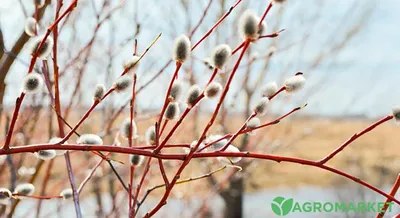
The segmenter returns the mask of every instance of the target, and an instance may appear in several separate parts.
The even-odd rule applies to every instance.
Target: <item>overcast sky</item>
[[[400,16],[398,12],[400,1],[394,0],[305,0],[299,1],[289,0],[285,7],[285,13],[278,27],[287,29],[278,39],[277,54],[272,58],[271,66],[264,82],[275,80],[280,84],[283,74],[288,76],[297,71],[303,71],[308,80],[307,87],[303,92],[288,99],[278,98],[272,110],[279,111],[284,101],[283,108],[287,110],[307,102],[309,106],[304,113],[315,113],[321,115],[345,115],[362,114],[373,117],[390,112],[392,106],[400,103],[399,92],[400,68]],[[163,1],[139,0],[138,18],[142,25],[142,32],[139,36],[139,50],[143,51],[155,36],[162,31],[163,35],[145,58],[139,69],[139,85],[143,83],[160,68],[154,66],[151,71],[146,71],[150,65],[161,66],[171,57],[172,39],[178,35],[186,32],[187,22],[196,23],[208,1],[189,1],[191,20],[188,20],[177,0]],[[91,60],[84,82],[89,89],[96,83],[111,83],[104,80],[108,58],[102,55],[107,51],[111,32],[117,33],[114,40],[118,43],[134,33],[133,16],[135,9],[133,1],[128,1],[127,5],[111,18],[119,25],[113,27],[107,22],[101,29],[94,50],[97,57]],[[16,0],[0,0],[0,24],[5,36],[6,47],[8,50],[22,31],[24,16]],[[252,8],[258,15],[264,11],[266,1],[244,0],[221,27],[218,43],[227,41],[233,48],[239,43],[239,39],[230,39],[237,31],[234,27],[236,16],[245,8]],[[27,68],[22,62],[29,62],[30,58],[25,50],[9,73],[7,79],[8,86],[4,100],[6,105],[13,105],[21,87],[21,78],[26,74]],[[172,65],[161,78],[140,95],[138,101],[143,109],[160,107],[164,92],[173,70]],[[316,55],[337,44],[349,28],[357,22],[363,22],[360,32],[346,44],[346,48],[336,55],[325,60],[322,65],[307,72]],[[74,12],[79,19],[76,28],[79,35],[76,44],[83,46],[91,36],[95,23],[93,11],[88,2],[81,0],[80,5],[85,8]],[[193,38],[193,42],[197,41],[215,22],[220,11],[219,1],[214,1],[211,8],[200,28]],[[113,80],[121,72],[123,60],[132,55],[132,43],[120,49],[113,63]],[[217,40],[215,34],[195,50],[192,56],[202,59],[210,53]],[[67,57],[65,47],[72,36],[71,27],[67,27],[60,38],[60,56],[61,62]],[[263,55],[269,49],[272,41],[268,39],[252,46],[252,52]],[[65,94],[61,96],[65,105],[69,101],[71,81],[75,78],[72,72],[63,81]],[[267,18],[269,33],[277,21],[277,15],[281,6],[275,6]],[[208,77],[201,62],[193,60],[195,75],[199,78]],[[287,51],[278,52],[284,46],[301,39],[306,33],[310,34],[305,43],[299,43]],[[373,4],[373,11],[363,20],[359,20],[368,4]],[[83,103],[91,103],[91,90],[83,92]],[[128,95],[114,96],[115,104],[121,104],[130,96]],[[237,89],[243,71],[239,70],[231,94]],[[48,25],[53,15],[53,8],[47,11],[44,24]],[[236,110],[243,110],[243,98],[239,96]],[[28,0],[23,0],[29,15],[33,10]],[[263,64],[257,64],[251,69],[255,72],[259,72]],[[211,108],[216,102],[210,102],[203,108]],[[226,1],[225,10],[229,7],[233,1]],[[311,27],[307,24],[315,19],[317,22]],[[64,63],[59,63],[62,70]],[[64,6],[70,2],[66,0]]]

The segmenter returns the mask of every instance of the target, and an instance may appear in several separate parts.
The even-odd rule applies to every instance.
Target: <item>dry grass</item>
[[[337,147],[354,133],[364,128],[373,122],[365,120],[338,120],[298,118],[298,119],[285,120],[278,124],[258,132],[249,143],[258,143],[257,151],[267,153],[304,158],[315,160],[320,159]],[[394,181],[395,173],[400,163],[396,157],[396,142],[400,141],[400,135],[395,133],[399,130],[392,122],[381,126],[354,142],[327,164],[357,175],[357,169],[363,168],[365,172],[362,178],[376,185],[380,180],[379,176],[383,169],[389,172],[385,182],[389,183]],[[288,163],[278,163],[269,161],[255,160],[246,171],[236,174],[251,178],[247,182],[247,191],[280,186],[295,187],[301,185],[327,186],[337,184],[338,176],[312,167]],[[88,158],[94,156],[89,153],[72,152],[73,168],[77,171],[76,176],[78,183],[83,180],[89,169],[97,162],[98,158]],[[56,167],[53,172],[51,186],[58,191],[70,184],[65,179],[66,172],[65,161],[59,157],[56,161]],[[177,130],[178,134],[172,138],[171,142],[190,142],[195,139],[193,128],[193,116],[189,116],[184,124]],[[184,173],[182,178],[200,175],[207,172],[205,161],[211,161],[212,170],[222,166],[214,160],[199,160],[190,163]],[[99,131],[101,113],[95,113],[79,128],[78,133],[90,133]],[[199,181],[177,187],[174,193],[187,193],[208,187],[208,183]],[[34,130],[34,140],[29,143],[47,142],[48,138],[47,133],[47,125],[38,125],[42,128]],[[155,161],[152,166],[150,180],[145,186],[150,186],[162,183],[159,173],[158,165]],[[27,154],[14,155],[16,159],[24,157],[24,166],[31,166],[36,161],[33,155]],[[138,121],[139,134],[143,135],[148,126],[152,125],[155,120]],[[234,132],[244,121],[238,118],[230,119],[229,129]],[[178,161],[168,161],[167,174],[171,178],[179,163]],[[201,128],[205,123],[208,116],[202,115],[198,124]],[[116,155],[115,158],[127,162],[127,155]],[[109,168],[106,164],[102,164],[103,175],[107,175]],[[80,118],[74,115],[68,122],[73,124]],[[46,123],[47,114],[41,114],[40,122]],[[217,175],[217,179],[222,179],[229,169]],[[119,169],[124,177],[128,178],[128,172],[124,172],[121,166]],[[8,182],[8,176],[1,176],[2,183]],[[112,143],[112,137],[105,137],[105,143]],[[115,124],[121,123],[125,116],[120,116]],[[107,177],[103,177],[104,190],[106,189]],[[181,152],[177,149],[169,149],[165,152]],[[214,127],[211,133],[218,133],[218,127]],[[121,139],[122,146],[127,146],[127,141]],[[239,138],[233,143],[238,145],[241,139]],[[279,141],[280,147],[272,147]],[[89,192],[91,188],[85,188],[84,192]],[[265,116],[264,121],[272,119]],[[165,132],[172,126],[170,123]],[[43,169],[41,175],[45,174]]]

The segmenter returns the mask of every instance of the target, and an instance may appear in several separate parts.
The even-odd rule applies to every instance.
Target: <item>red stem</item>
[[[391,200],[387,198],[384,205],[380,211],[377,215],[376,218],[383,218],[388,208],[392,201],[393,200]],[[389,195],[394,197],[396,194],[400,186],[400,174],[399,174],[389,194]]]
[[[161,125],[162,123],[163,116],[168,105],[169,101],[169,96],[174,82],[177,77],[180,67],[181,69],[182,63],[178,62],[176,62],[176,68],[174,73],[169,84],[169,85],[164,101],[162,109],[160,115],[159,114],[158,124]],[[158,134],[158,136],[159,138],[161,134]],[[155,149],[158,150],[160,149]]]
[[[193,46],[191,50],[193,51],[201,42],[207,38],[220,23],[222,23],[222,22],[233,10],[242,0],[238,0],[234,5],[230,7],[228,11],[214,24],[198,42]]]
[[[180,175],[186,166],[190,161],[194,153],[198,148],[200,144],[204,139],[206,135],[207,132],[212,125],[215,120],[224,99],[229,89],[230,84],[232,81],[236,71],[251,41],[247,40],[246,40],[242,51],[236,63],[226,84],[219,101],[216,107],[210,120],[204,130],[195,147],[191,150],[178,170],[170,184],[166,190],[162,198],[156,206],[146,215],[150,217],[154,215],[159,210],[160,210],[163,205],[165,205],[167,199],[174,186],[180,177]]]
[[[256,112],[253,112],[243,124],[239,130],[234,134],[232,136],[224,146],[221,150],[221,151],[225,151],[228,147],[236,138],[246,127],[247,124],[250,119],[254,118],[257,114]]]
[[[358,138],[366,133],[367,133],[383,123],[388,121],[392,119],[394,117],[391,115],[389,115],[379,120],[373,124],[369,126],[363,130],[357,133],[356,133],[340,146],[335,150],[325,157],[319,161],[320,164],[324,164],[327,162],[340,152],[347,146],[357,139]]]

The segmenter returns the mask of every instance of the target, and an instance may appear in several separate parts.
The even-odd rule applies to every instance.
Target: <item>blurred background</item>
[[[242,150],[318,160],[333,150],[352,135],[391,112],[391,108],[398,104],[400,55],[399,7],[400,1],[386,0],[306,0],[300,1],[288,0],[283,4],[274,5],[266,18],[268,34],[285,29],[278,37],[259,40],[251,45],[240,66],[219,116],[210,133],[214,135],[235,132],[251,113],[252,106],[261,96],[260,87],[274,80],[281,86],[284,80],[298,71],[303,72],[307,80],[305,89],[293,95],[280,95],[270,103],[267,116],[262,117],[263,124],[308,102],[307,107],[289,117],[278,124],[238,138],[233,143]],[[135,38],[140,55],[161,32],[161,37],[144,57],[135,73],[138,77],[138,93],[135,107],[139,134],[138,145],[143,144],[143,134],[155,121],[163,102],[170,79],[174,71],[174,63],[170,62],[174,38],[182,34],[189,35],[199,22],[200,24],[191,37],[192,44],[198,41],[235,2],[231,0],[176,0],[166,1],[144,0],[80,0],[77,6],[59,26],[58,52],[63,116],[68,123],[75,124],[91,105],[94,86],[100,82],[110,87],[123,70],[123,62],[132,56]],[[228,169],[204,179],[175,187],[169,202],[155,217],[275,217],[269,203],[277,196],[291,197],[300,202],[317,201],[357,202],[362,201],[385,201],[383,197],[350,181],[316,168],[294,164],[255,160],[242,160],[239,164],[244,170]],[[30,61],[29,46],[32,41],[24,32],[25,19],[35,13],[33,0],[0,0],[0,76],[1,130],[5,130],[22,87],[21,80],[26,75]],[[352,144],[327,164],[338,168],[387,191],[396,179],[400,163],[395,151],[400,141],[399,129],[390,121]],[[190,61],[185,62],[180,72],[180,78],[185,84],[185,91],[194,83],[204,87],[212,72],[205,63],[215,46],[224,43],[234,48],[242,42],[237,27],[239,17],[247,9],[251,9],[260,17],[270,1],[243,0],[226,19],[191,55]],[[59,157],[53,166],[42,164],[30,154],[1,157],[1,187],[13,187],[37,174],[37,193],[53,195],[69,186],[64,159]],[[57,123],[46,88],[42,92],[25,99],[12,141],[14,146],[42,143],[57,135]],[[82,193],[85,217],[126,217],[126,208],[120,205],[127,197],[107,165],[103,164],[91,183]],[[112,143],[123,119],[129,115],[129,101],[132,95],[128,93],[113,94],[98,106],[94,114],[77,130],[81,133],[99,133],[107,144]],[[197,140],[218,100],[209,100],[201,103],[186,119],[170,142],[188,143]],[[42,208],[38,200],[25,200],[16,209],[16,217],[64,217],[75,214],[72,203],[56,200],[46,200],[46,208]],[[77,182],[82,181],[98,160],[96,156],[82,152],[71,153]],[[184,172],[185,177],[198,176],[209,172],[222,165],[215,160],[194,160]],[[43,35],[54,20],[56,1],[47,0],[45,6],[39,10],[39,35]],[[296,213],[286,217],[369,217],[376,214],[355,213],[303,214]],[[147,189],[162,182],[156,161],[151,165],[150,178],[145,184]],[[153,192],[138,213],[142,216],[158,202],[162,190]],[[224,84],[238,56],[236,53],[216,79]],[[167,173],[171,178],[181,162],[167,161]],[[118,165],[118,171],[128,180],[129,173],[126,165]],[[40,183],[46,175],[49,179],[48,189],[40,190]],[[43,74],[43,62],[37,61],[35,71]],[[52,61],[48,61],[50,78],[52,79]],[[115,155],[116,159],[127,160],[125,155]],[[65,0],[63,10],[70,4],[71,0]],[[134,178],[141,178],[142,168]],[[2,212],[6,214],[7,207],[2,206]],[[0,140],[4,142],[5,136],[2,132]],[[128,143],[121,139],[122,147]]]

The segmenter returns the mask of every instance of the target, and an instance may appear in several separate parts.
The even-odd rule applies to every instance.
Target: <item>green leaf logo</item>
[[[271,202],[271,207],[273,211],[276,215],[283,216],[287,215],[292,209],[293,205],[293,198],[287,199],[283,198],[285,197],[278,197],[274,198],[272,204]]]

